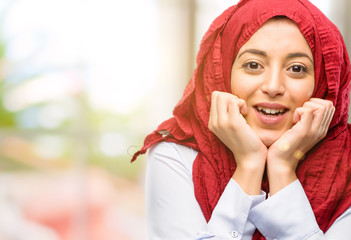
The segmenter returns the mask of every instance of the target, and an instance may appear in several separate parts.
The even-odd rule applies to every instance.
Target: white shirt
[[[260,195],[254,196],[247,195],[233,179],[229,181],[212,214],[211,220],[207,223],[194,194],[194,187],[192,177],[192,166],[197,154],[195,150],[175,143],[161,142],[149,149],[146,174],[146,205],[149,240],[194,240],[211,239],[251,240],[256,227],[269,240],[277,239],[282,240],[300,240],[304,239],[313,240],[343,240],[350,239],[351,233],[351,207],[339,217],[325,234],[320,230],[309,202],[299,181],[295,181],[271,197],[265,198],[266,194],[262,191]]]

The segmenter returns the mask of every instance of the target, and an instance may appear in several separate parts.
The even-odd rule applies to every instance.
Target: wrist
[[[261,165],[249,164],[246,163],[245,165],[238,165],[232,177],[239,185],[246,194],[251,195],[259,195],[260,193],[263,174],[265,165]]]
[[[296,171],[295,173],[295,168],[281,164],[271,164],[267,165],[267,173],[270,189],[270,195],[273,195],[293,182],[297,180]]]

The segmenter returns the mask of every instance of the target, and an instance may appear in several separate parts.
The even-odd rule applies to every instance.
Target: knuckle
[[[314,112],[313,109],[309,108],[307,108],[306,107],[305,112],[310,115],[311,114]]]
[[[327,106],[332,107],[333,106],[333,102],[329,100],[326,100]]]
[[[327,109],[333,109],[334,107],[333,103],[331,101],[329,105],[328,103]]]
[[[217,94],[217,91],[213,91],[211,95],[212,99],[212,100],[216,98]]]
[[[322,104],[321,105],[327,110],[333,107],[333,102],[329,100],[323,100]]]
[[[226,104],[228,104],[228,108],[234,107],[235,105],[236,103],[237,105],[237,101],[235,100],[231,100],[233,101],[230,101]]]
[[[308,106],[310,102],[308,101],[307,101],[303,103],[302,107],[304,107],[304,108]]]
[[[324,114],[328,109],[329,108],[325,105],[321,105],[320,108],[320,109]]]

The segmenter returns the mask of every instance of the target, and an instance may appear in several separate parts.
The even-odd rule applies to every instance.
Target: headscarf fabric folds
[[[191,147],[199,152],[193,164],[193,179],[196,198],[207,221],[208,221],[220,197],[236,168],[235,160],[232,153],[208,128],[211,94],[214,91],[230,92],[230,77],[232,64],[238,51],[263,24],[269,19],[276,16],[284,16],[294,21],[297,25],[310,47],[314,57],[315,77],[315,89],[312,96],[332,101],[336,109],[326,137],[310,150],[297,168],[297,175],[306,193],[321,229],[325,232],[331,225],[351,204],[351,126],[347,124],[349,103],[351,68],[345,45],[341,35],[335,25],[329,21],[325,15],[307,0],[243,0],[222,13],[212,24],[202,39],[196,61],[197,66],[184,92],[183,96],[174,109],[172,118],[162,123],[156,130],[146,137],[144,145],[133,157],[133,162],[139,154],[145,153],[149,147],[158,142],[165,141],[174,142]],[[262,184],[262,190],[269,191],[266,178]],[[260,234],[256,233],[253,239],[264,239]]]

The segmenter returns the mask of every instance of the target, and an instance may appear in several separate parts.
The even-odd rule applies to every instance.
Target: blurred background
[[[0,213],[0,240],[147,240],[143,189],[144,181],[145,155],[130,165],[131,156],[142,144],[143,138],[162,121],[170,117],[174,106],[181,96],[184,88],[192,73],[200,40],[214,18],[237,1],[220,0],[0,0]],[[351,0],[314,0],[315,4],[340,28],[350,52],[351,46],[351,14]]]

